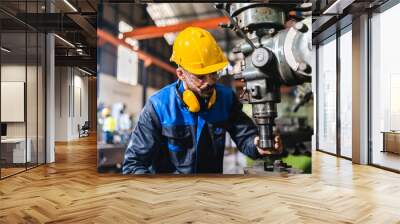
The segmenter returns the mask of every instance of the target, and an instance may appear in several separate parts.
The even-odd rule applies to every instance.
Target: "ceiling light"
[[[10,53],[12,51],[4,47],[1,47],[1,49],[0,47],[1,51],[3,51],[7,53]]]
[[[75,48],[75,45],[74,45],[70,42],[60,36],[56,34],[53,35],[65,43],[73,48]]]
[[[69,0],[63,0],[65,4],[66,3],[73,11],[78,12],[78,10],[69,2],[67,1]]]
[[[155,3],[150,3],[149,5],[148,3],[146,10],[157,26],[161,27],[164,26],[177,24],[184,21],[186,21],[189,19],[178,19],[178,14],[174,11],[173,6],[169,3],[161,3],[153,4]],[[169,45],[172,45],[176,37],[177,33],[165,33],[164,37]]]
[[[120,33],[122,33],[129,32],[133,30],[133,27],[129,24],[124,21],[120,20],[122,21],[119,21],[118,28]]]

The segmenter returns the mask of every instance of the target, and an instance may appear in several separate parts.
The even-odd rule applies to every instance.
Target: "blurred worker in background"
[[[120,109],[120,114],[118,120],[118,130],[121,136],[121,144],[126,144],[129,139],[130,131],[131,133],[132,123],[131,118],[129,114],[126,111],[126,105],[123,104],[121,111]]]
[[[114,142],[114,134],[116,130],[117,123],[116,119],[111,116],[111,110],[107,107],[106,107],[102,110],[103,122],[103,141],[107,144],[113,144]]]
[[[227,66],[228,62],[220,48],[210,33],[204,29],[193,27],[188,27],[177,35],[174,43],[171,60],[177,64],[176,74],[179,81],[165,87],[150,97],[141,113],[136,127],[133,132],[125,154],[123,173],[128,174],[159,173],[222,173],[225,141],[225,134],[227,130],[241,152],[253,159],[260,158],[273,152],[283,150],[278,136],[275,140],[275,149],[263,150],[257,147],[258,131],[254,123],[242,110],[242,105],[238,100],[232,90],[217,83],[218,73]]]

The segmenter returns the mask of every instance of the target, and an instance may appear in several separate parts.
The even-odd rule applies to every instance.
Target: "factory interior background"
[[[282,102],[277,105],[277,126],[289,132],[296,131],[302,126],[313,135],[304,145],[310,150],[307,160],[310,169],[296,176],[287,173],[263,172],[260,176],[245,172],[247,167],[259,165],[239,152],[228,136],[225,141],[223,173],[240,175],[204,175],[179,177],[173,176],[146,176],[120,175],[129,136],[147,99],[166,85],[176,81],[175,66],[170,60],[175,33],[162,33],[155,37],[144,39],[124,38],[124,34],[147,28],[157,28],[214,20],[214,27],[207,29],[215,38],[234,69],[235,55],[231,52],[243,40],[228,29],[217,28],[215,20],[229,21],[213,2],[205,3],[171,2],[134,4],[126,0],[1,0],[0,5],[0,112],[1,133],[0,156],[0,223],[93,222],[181,223],[190,222],[254,223],[399,223],[400,193],[400,101],[396,98],[400,93],[400,71],[397,65],[397,54],[400,50],[398,26],[400,19],[400,2],[395,0],[269,0],[271,4],[295,4],[312,3],[312,50],[311,55],[312,81],[298,86],[280,88]],[[106,113],[116,121],[125,120],[124,124],[116,127],[108,143],[105,138],[104,120]],[[309,100],[294,113],[294,108],[308,92]],[[223,75],[219,81],[229,86],[236,81]],[[243,111],[251,117],[251,105],[244,104]]]
[[[222,12],[212,4],[181,4],[174,6],[168,3],[141,4],[111,3],[100,6],[98,14],[98,61],[98,124],[97,131],[98,151],[98,172],[121,172],[125,152],[141,111],[149,97],[162,88],[177,81],[176,65],[170,61],[172,46],[177,35],[185,26],[174,32],[167,33],[158,30],[153,24],[166,26],[175,24],[177,20],[181,23],[198,20],[198,24],[204,24],[212,19],[216,20],[213,25],[209,25],[209,30],[228,57],[230,63],[218,82],[238,91],[236,97],[240,97],[242,88],[233,78],[233,73],[239,73],[243,56],[237,56],[230,50],[241,43],[243,39],[238,37],[233,31],[221,28],[218,23],[226,22]],[[277,129],[284,145],[285,154],[278,157],[300,173],[311,173],[311,137],[313,133],[313,101],[311,97],[300,105],[302,101],[312,90],[311,81],[297,86],[281,86],[281,101],[278,105]],[[223,174],[243,174],[247,169],[262,167],[264,162],[254,160],[241,153],[228,133],[225,140],[225,149],[223,163]],[[249,117],[252,117],[252,107],[247,102],[243,109]],[[137,34],[128,35],[135,27],[140,27],[148,33],[140,35],[143,31],[136,29]],[[109,120],[114,120],[115,127],[109,127]],[[306,41],[311,45],[311,31]],[[112,137],[107,137],[105,133],[112,133]],[[309,54],[307,59],[311,62],[311,54]]]

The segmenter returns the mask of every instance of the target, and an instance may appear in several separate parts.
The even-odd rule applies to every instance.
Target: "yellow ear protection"
[[[179,86],[179,83],[181,82],[178,82],[176,88],[177,95],[178,95],[180,99],[181,99],[188,109],[191,112],[195,113],[200,111],[201,109],[201,105],[197,97],[193,91],[189,90],[184,90],[181,97],[181,95],[178,90]],[[207,109],[209,109],[215,104],[216,100],[216,89],[214,88],[212,95],[208,101],[207,105]]]

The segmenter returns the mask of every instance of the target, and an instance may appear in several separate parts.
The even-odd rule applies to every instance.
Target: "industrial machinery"
[[[312,3],[306,3],[280,4],[272,3],[265,3],[220,3],[215,6],[230,18],[230,23],[222,26],[231,29],[236,32],[239,37],[245,39],[242,43],[234,49],[234,53],[242,53],[244,57],[241,63],[241,73],[234,74],[234,78],[245,83],[241,97],[242,102],[251,104],[252,108],[253,118],[259,130],[259,140],[258,147],[265,149],[271,149],[274,145],[274,133],[275,119],[277,116],[277,104],[281,102],[280,91],[280,86],[293,86],[302,84],[306,82],[311,82],[311,54],[312,50],[311,35],[312,31],[311,24],[311,16],[303,16],[311,12]],[[289,20],[289,14],[293,12],[298,15]]]
[[[295,96],[296,96],[295,100],[295,104],[293,106],[291,110],[296,113],[299,109],[300,108],[310,101],[313,97],[313,94],[310,84],[303,86],[298,86],[296,89]]]

